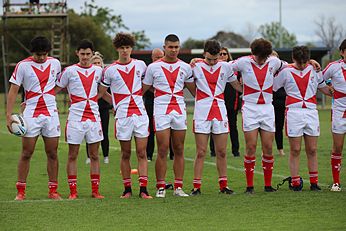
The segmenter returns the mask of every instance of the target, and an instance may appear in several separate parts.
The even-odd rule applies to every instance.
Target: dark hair
[[[221,49],[221,47],[220,43],[216,40],[207,40],[204,45],[204,52],[207,52],[211,54],[211,55],[215,55],[219,54],[219,53]]]
[[[165,43],[169,41],[170,42],[179,42],[180,41],[177,35],[173,34],[170,34],[166,36],[164,41]]]
[[[221,47],[220,52],[223,51],[225,51],[227,54],[227,62],[231,61],[232,60],[233,60],[232,56],[228,50],[228,48],[226,47]]]
[[[340,45],[339,48],[340,51],[344,51],[346,48],[346,39],[344,39]]]
[[[84,39],[80,41],[78,46],[76,50],[79,51],[81,49],[86,49],[90,48],[93,52],[94,50],[94,46],[92,41],[91,43],[91,41],[87,39]]]
[[[51,43],[46,37],[42,36],[38,36],[34,38],[30,41],[30,51],[34,53],[39,52],[47,52],[51,51],[52,47],[51,48]]]
[[[299,64],[303,64],[307,63],[310,59],[310,51],[308,47],[306,46],[294,46],[292,52],[292,59],[293,59]]]
[[[133,35],[128,33],[121,33],[123,32],[116,34],[112,41],[115,48],[120,48],[122,46],[127,46],[134,47],[135,45],[135,39]]]
[[[272,46],[271,42],[265,39],[261,38],[257,39],[255,39],[250,45],[251,51],[253,55],[257,56],[261,59],[266,59],[271,55],[272,51]]]

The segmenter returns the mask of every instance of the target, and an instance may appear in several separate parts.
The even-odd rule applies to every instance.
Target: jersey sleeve
[[[152,72],[153,66],[151,65],[149,65],[146,71],[145,76],[143,80],[143,84],[150,85],[150,86],[153,85],[153,70]]]
[[[237,80],[237,77],[233,71],[231,65],[228,63],[226,63],[225,66],[227,81],[227,82],[231,82],[230,83]]]
[[[107,67],[103,70],[102,75],[101,82],[100,80],[100,85],[107,87],[109,87],[111,84],[111,74],[110,67],[111,66]]]
[[[186,73],[186,75],[185,82],[190,83],[194,82],[194,79],[192,69],[190,66],[190,65],[187,64]]]
[[[332,78],[334,74],[334,69],[332,63],[331,63],[322,71],[323,77],[323,79],[326,81]]]
[[[285,83],[285,79],[287,78],[286,76],[287,71],[283,71],[285,70],[281,71],[274,77],[273,84],[273,91],[276,91],[282,87],[284,87]]]
[[[66,68],[65,68],[59,76],[57,80],[56,85],[59,87],[64,88],[68,85],[69,79],[69,74],[70,72],[68,67]]]
[[[318,83],[318,88],[322,88],[326,86],[326,83],[323,77],[323,74],[321,72],[317,72],[316,75]]]
[[[13,73],[12,74],[10,79],[9,82],[16,85],[20,86],[22,85],[25,73],[23,66],[21,62],[19,62],[16,66]]]
[[[143,62],[145,61],[140,62],[143,64],[141,66],[142,70],[142,74],[141,79],[143,80],[145,76],[147,68],[147,65]]]

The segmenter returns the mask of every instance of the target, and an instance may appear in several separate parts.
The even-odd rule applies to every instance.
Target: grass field
[[[243,158],[235,158],[229,153],[228,160],[228,174],[231,188],[235,190],[236,194],[231,196],[218,194],[217,174],[214,159],[208,156],[205,163],[202,191],[201,197],[185,198],[175,198],[169,190],[165,199],[142,200],[137,197],[138,189],[137,178],[133,177],[134,196],[126,201],[119,198],[123,189],[119,168],[119,146],[117,141],[113,139],[113,128],[110,129],[111,144],[110,161],[108,165],[101,163],[101,193],[107,197],[103,200],[95,200],[90,197],[89,165],[85,165],[85,144],[81,148],[78,165],[78,179],[79,199],[74,201],[65,200],[59,201],[51,201],[47,199],[47,184],[46,161],[42,142],[40,138],[36,150],[31,162],[31,167],[27,183],[27,200],[23,202],[17,202],[13,200],[16,193],[15,184],[17,177],[16,169],[21,147],[20,139],[7,133],[5,122],[3,99],[0,103],[1,122],[0,144],[0,167],[1,171],[0,190],[0,230],[346,230],[346,190],[338,193],[328,191],[328,187],[332,182],[330,164],[330,150],[332,141],[330,131],[330,112],[326,110],[320,110],[321,134],[318,145],[319,175],[319,180],[323,192],[310,192],[305,154],[302,155],[300,173],[305,180],[305,186],[302,192],[290,192],[285,184],[277,193],[263,193],[263,177],[261,168],[259,147],[257,157],[257,171],[255,175],[255,195],[249,196],[243,193],[246,186],[243,170]],[[184,183],[185,192],[192,188],[193,170],[193,160],[195,153],[194,139],[191,129],[191,115],[189,115],[189,126],[185,146],[186,159]],[[61,136],[59,150],[60,170],[59,179],[59,191],[64,198],[68,198],[68,187],[66,177],[67,144]],[[285,138],[285,148],[286,156],[282,157],[275,155],[273,184],[277,184],[285,177],[289,175],[288,164],[288,146]],[[155,188],[154,162],[150,162],[149,167],[149,190],[154,196]],[[167,181],[172,181],[172,161],[169,161],[169,168],[167,174]],[[240,131],[241,154],[244,155],[244,139]],[[344,167],[341,174],[342,182],[346,182],[346,172]],[[65,124],[66,115],[61,115],[62,130]],[[109,126],[113,127],[113,120]]]

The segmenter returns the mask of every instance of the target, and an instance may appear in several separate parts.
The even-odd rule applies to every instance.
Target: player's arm
[[[230,83],[233,88],[237,91],[241,93],[243,92],[243,90],[242,86],[238,80],[236,80]]]
[[[149,85],[142,83],[142,95],[144,95],[146,91],[152,88],[152,85]]]
[[[11,116],[13,112],[13,108],[17,97],[20,86],[19,86],[15,84],[11,84],[8,94],[7,98],[6,115],[6,122],[7,128],[10,133],[12,133],[11,130],[11,125],[14,121],[12,120]]]
[[[195,97],[196,91],[196,86],[195,82],[185,82],[185,86],[189,91],[191,94],[191,95]]]
[[[107,90],[109,88],[100,84],[98,87],[98,99],[102,98],[103,99],[107,102],[107,103],[112,104],[112,99],[111,94],[108,93]]]
[[[321,71],[321,66],[316,60],[312,59],[310,59],[309,62],[314,68],[314,70],[319,71]]]
[[[56,85],[54,89],[55,90],[55,94],[58,94],[63,88],[59,86]]]
[[[319,92],[320,91],[324,94],[331,97],[333,96],[334,89],[332,87],[325,85],[327,86],[325,86],[321,88],[319,88]]]

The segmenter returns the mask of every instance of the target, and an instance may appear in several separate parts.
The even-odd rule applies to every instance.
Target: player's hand
[[[331,85],[328,86],[330,94],[333,95],[335,90],[333,86]]]
[[[7,115],[6,118],[6,123],[8,131],[12,134],[13,133],[11,129],[12,125],[11,127],[12,123],[18,123],[18,122],[13,120],[11,115]]]
[[[24,102],[23,101],[20,105],[21,113],[23,113],[26,107],[26,103]]]
[[[317,72],[321,71],[321,66],[320,65],[316,60],[310,59],[309,63],[312,65]]]
[[[194,68],[197,62],[203,60],[202,58],[194,58],[190,61],[190,65],[193,69]]]

